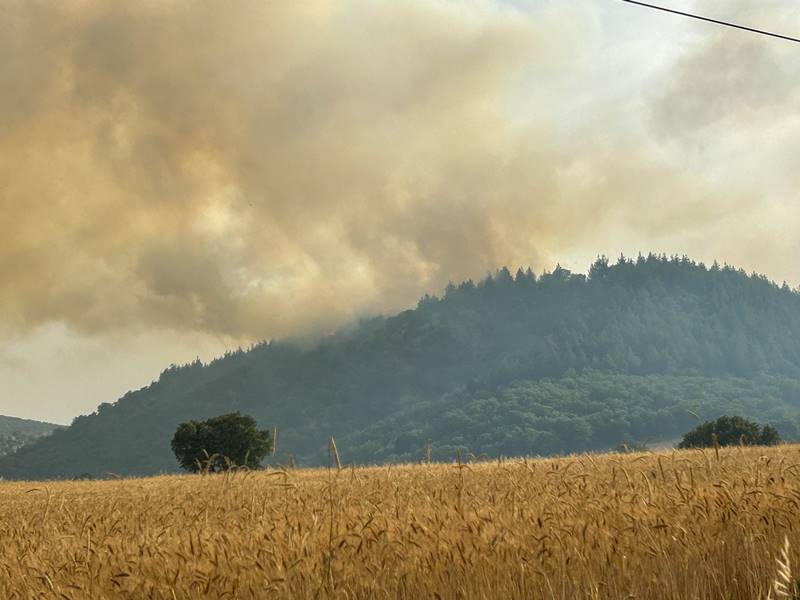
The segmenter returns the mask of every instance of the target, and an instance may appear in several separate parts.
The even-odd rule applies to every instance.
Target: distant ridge
[[[262,427],[279,427],[278,461],[306,465],[326,464],[329,437],[335,436],[343,462],[419,461],[425,453],[441,461],[457,456],[501,456],[568,453],[678,437],[696,423],[696,414],[707,420],[730,412],[775,425],[786,440],[800,439],[800,293],[763,276],[716,264],[708,266],[680,256],[649,255],[613,262],[599,257],[584,276],[560,267],[537,276],[530,270],[500,270],[480,281],[448,285],[442,297],[425,295],[415,308],[393,316],[368,319],[311,345],[279,340],[232,352],[206,365],[199,362],[167,368],[155,383],[74,420],[73,424],[0,459],[0,476],[11,478],[55,478],[91,474],[143,475],[178,470],[169,443],[178,422],[236,411],[253,415]]]
[[[45,422],[0,415],[0,456],[11,454],[24,446],[32,443],[41,437],[50,434],[57,429],[63,428],[63,426]]]
[[[0,415],[0,436],[17,432],[26,434],[41,435],[50,433],[54,430],[64,426],[47,422],[21,418],[10,416]]]

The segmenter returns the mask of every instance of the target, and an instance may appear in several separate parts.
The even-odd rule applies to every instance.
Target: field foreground
[[[0,598],[264,598],[268,597],[407,598],[765,598],[778,571],[776,560],[787,536],[793,561],[800,546],[800,445],[769,448],[730,449],[649,454],[615,454],[454,465],[420,465],[328,470],[265,471],[214,476],[178,476],[94,482],[0,483]]]

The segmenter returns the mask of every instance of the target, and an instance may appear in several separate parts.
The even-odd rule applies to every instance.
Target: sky
[[[262,340],[325,333],[363,316],[390,313],[413,306],[423,293],[439,293],[450,280],[476,279],[503,265],[541,270],[560,265],[584,273],[596,256],[656,251],[733,264],[796,287],[800,282],[800,212],[796,190],[800,189],[800,45],[660,13],[615,0],[338,0],[203,2],[196,0],[121,2],[5,0],[0,12],[0,413],[63,423],[152,382],[164,368]],[[665,5],[795,36],[800,35],[800,9],[793,0],[660,0]]]

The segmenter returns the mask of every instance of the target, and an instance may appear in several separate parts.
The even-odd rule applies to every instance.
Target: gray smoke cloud
[[[616,240],[742,262],[778,275],[788,273],[794,241],[769,231],[771,224],[798,224],[796,208],[785,209],[799,177],[787,152],[797,147],[798,62],[785,46],[721,32],[693,36],[635,85],[608,76],[623,66],[647,64],[638,54],[651,40],[640,40],[613,53],[605,13],[588,2],[544,3],[524,9],[493,1],[199,2],[8,2],[0,10],[0,313],[3,326],[20,333],[56,321],[89,335],[126,330],[168,329],[247,339],[309,333],[339,325],[355,315],[404,307],[450,280],[477,277],[503,264],[548,266],[562,255],[589,256],[616,247]],[[636,24],[656,27],[647,15],[635,13]],[[747,257],[735,237],[754,242]],[[616,6],[612,18],[632,15]],[[786,9],[783,23],[799,20]]]

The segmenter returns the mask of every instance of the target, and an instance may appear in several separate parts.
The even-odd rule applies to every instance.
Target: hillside
[[[34,441],[38,438],[49,434],[56,429],[63,426],[50,423],[7,416],[0,415],[0,456],[12,453],[19,448]]]
[[[17,432],[25,434],[38,435],[47,434],[62,426],[56,424],[39,421],[8,416],[0,415],[0,436]]]
[[[706,418],[733,411],[773,422],[787,439],[797,439],[800,413],[800,293],[730,267],[707,267],[685,258],[650,256],[634,260],[596,261],[585,276],[560,268],[537,277],[531,272],[501,270],[480,282],[448,286],[442,297],[425,296],[416,308],[391,317],[373,318],[309,346],[281,340],[230,353],[206,366],[198,362],[165,370],[157,382],[74,420],[73,425],[0,460],[0,476],[46,478],[88,473],[148,474],[177,469],[168,444],[178,422],[237,410],[254,415],[263,427],[279,426],[278,460],[291,454],[299,464],[324,464],[328,436],[335,435],[346,462],[419,459],[428,440],[444,459],[456,448],[476,454],[532,454],[615,447],[622,441],[671,438],[695,423],[688,409]]]

